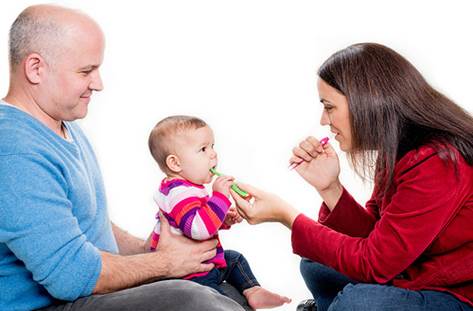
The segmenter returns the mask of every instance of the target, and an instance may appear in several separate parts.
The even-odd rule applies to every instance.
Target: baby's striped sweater
[[[215,238],[218,240],[216,256],[208,261],[208,263],[214,263],[216,268],[222,268],[226,266],[223,249],[218,238],[218,230],[230,228],[224,222],[227,213],[231,205],[231,203],[227,197],[221,193],[214,191],[210,197],[203,185],[198,185],[182,179],[176,179],[168,180],[164,179],[154,197],[159,209],[168,220],[171,227],[172,232],[178,234],[183,234],[188,237],[197,240],[204,240]],[[159,241],[160,229],[159,212],[156,216],[157,221],[152,234],[151,245],[151,250],[155,250]],[[188,279],[195,277],[205,275],[209,272],[203,272],[189,275],[183,278]]]

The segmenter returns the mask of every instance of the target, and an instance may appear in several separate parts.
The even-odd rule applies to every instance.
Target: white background
[[[303,212],[314,217],[322,200],[295,172],[287,171],[287,164],[293,145],[310,134],[320,138],[329,132],[318,125],[321,108],[315,86],[317,67],[333,52],[357,42],[378,42],[389,46],[407,57],[425,76],[431,84],[468,110],[473,111],[472,81],[471,77],[473,48],[471,33],[473,22],[467,1],[422,1],[280,1],[272,0],[206,1],[95,1],[54,1],[52,2],[80,9],[92,16],[103,27],[107,42],[102,74],[106,89],[93,97],[87,118],[81,123],[95,147],[104,173],[111,217],[115,222],[137,236],[145,238],[153,227],[156,208],[151,197],[162,176],[149,154],[147,144],[149,131],[157,121],[171,114],[193,114],[205,119],[215,131],[221,171],[270,191],[276,192]],[[289,229],[277,224],[251,225],[243,224],[221,234],[224,247],[238,250],[246,256],[262,285],[292,298],[293,303],[278,310],[294,310],[297,302],[310,296],[299,273],[299,257],[292,254]],[[7,39],[9,27],[21,10],[38,1],[2,0],[0,4],[0,96],[6,95],[8,84]],[[341,180],[362,203],[369,196],[371,185],[363,183],[355,177],[342,155],[342,171]]]

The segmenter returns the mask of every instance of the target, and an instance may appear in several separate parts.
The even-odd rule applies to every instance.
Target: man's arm
[[[160,242],[156,251],[148,253],[125,256],[121,255],[116,255],[105,252],[101,252],[102,266],[100,274],[93,292],[95,294],[101,294],[135,286],[141,284],[155,280],[169,278],[178,278],[193,273],[207,271],[211,270],[215,266],[211,264],[202,263],[212,258],[216,255],[216,240],[211,240],[200,242],[191,240],[183,236],[174,235],[170,231],[169,225],[165,217],[161,217],[161,229]]]
[[[119,248],[120,255],[132,255],[139,254],[147,252],[147,249],[145,249],[145,241],[141,239],[134,236],[128,232],[122,229],[112,222],[112,226],[113,232]]]

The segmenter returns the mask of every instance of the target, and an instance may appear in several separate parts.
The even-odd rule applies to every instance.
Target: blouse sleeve
[[[293,224],[292,237],[292,244],[294,253],[329,266],[354,279],[363,282],[387,283],[408,267],[423,253],[464,204],[470,195],[473,184],[473,177],[470,169],[462,158],[456,168],[450,164],[446,164],[438,155],[434,154],[415,163],[406,170],[396,176],[394,182],[396,188],[390,202],[384,207],[379,220],[374,225],[370,233],[366,236],[351,236],[345,233],[338,232],[303,215],[299,215]],[[351,201],[345,194],[344,200]]]

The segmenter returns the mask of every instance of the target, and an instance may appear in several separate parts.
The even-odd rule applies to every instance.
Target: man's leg
[[[148,284],[104,295],[95,295],[81,298],[73,302],[52,306],[43,310],[52,311],[69,310],[73,311],[78,310],[104,311],[113,310],[146,310],[169,311],[202,310],[216,311],[231,310],[240,311],[244,310],[240,305],[231,299],[220,294],[212,289],[190,281],[180,280],[167,280]]]
[[[317,304],[318,311],[326,311],[339,292],[349,283],[355,283],[347,277],[331,268],[313,261],[303,258],[300,264],[300,270],[306,285],[312,294]]]
[[[405,310],[406,311],[434,311],[455,310],[472,311],[473,307],[466,304],[455,298],[454,296],[447,293],[436,291],[414,291],[392,286],[372,284],[360,284],[348,284],[337,296],[333,301],[328,310],[331,311],[340,311],[357,310],[372,311],[376,310],[391,311]]]

